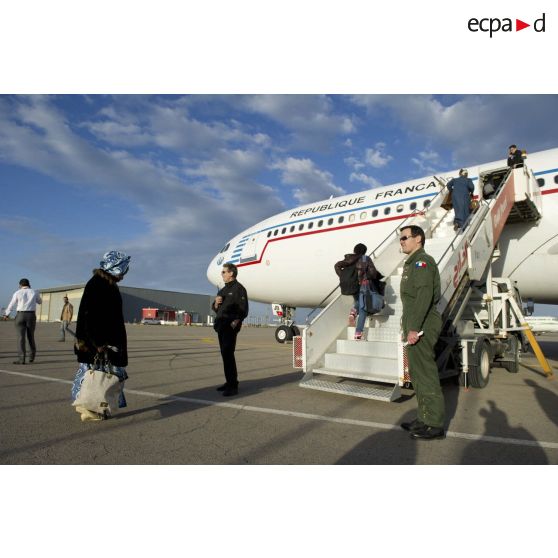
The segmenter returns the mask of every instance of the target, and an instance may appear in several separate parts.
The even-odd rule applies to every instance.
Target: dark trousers
[[[227,324],[222,327],[218,332],[218,337],[224,368],[224,372],[227,384],[231,387],[238,387],[238,379],[236,363],[234,354],[238,330],[234,330]]]
[[[34,311],[28,312],[19,312],[16,313],[15,324],[17,334],[18,356],[21,361],[24,361],[26,356],[26,349],[25,336],[27,336],[30,348],[30,358],[34,359],[36,352],[36,347],[34,338],[34,334],[36,323],[36,315]]]

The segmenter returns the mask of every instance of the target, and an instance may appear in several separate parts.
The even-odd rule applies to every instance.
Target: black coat
[[[524,162],[522,154],[520,150],[518,149],[513,153],[515,154],[509,154],[507,160],[507,164],[509,167],[516,168],[522,167]]]
[[[99,275],[95,274],[86,284],[79,308],[76,330],[76,345],[74,351],[77,356],[78,363],[92,363],[97,352],[97,347],[108,345],[116,347],[118,352],[109,351],[109,357],[112,364],[123,367],[128,365],[127,344],[127,338],[122,309],[122,300],[118,286]]]
[[[247,293],[245,288],[236,279],[224,285],[217,295],[223,297],[223,301],[216,311],[213,302],[212,307],[216,313],[216,317],[214,323],[214,329],[218,331],[223,328],[228,327],[235,320],[243,320],[247,317],[249,309]]]

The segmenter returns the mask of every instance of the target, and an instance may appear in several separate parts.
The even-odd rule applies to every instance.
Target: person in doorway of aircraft
[[[464,227],[470,213],[470,209],[471,195],[474,191],[474,185],[471,179],[468,178],[468,169],[460,169],[459,173],[459,177],[451,179],[447,184],[448,190],[452,192],[452,202],[454,210],[454,230],[462,230]]]
[[[524,159],[522,153],[515,144],[509,145],[509,152],[507,162],[508,167],[514,168],[518,168],[523,167]]]
[[[234,264],[225,263],[221,272],[225,285],[218,293],[212,305],[212,309],[217,313],[214,323],[214,328],[218,335],[219,344],[223,362],[226,383],[216,389],[223,392],[223,396],[233,396],[238,394],[238,377],[236,363],[234,354],[237,336],[242,326],[242,321],[247,317],[249,308],[247,291],[237,280],[238,269]]]
[[[418,405],[417,418],[410,422],[401,423],[401,427],[409,432],[412,439],[428,439],[442,438],[446,435],[444,430],[445,408],[434,351],[434,347],[440,334],[442,324],[441,317],[437,309],[437,304],[441,297],[440,276],[435,260],[424,251],[425,235],[422,228],[412,225],[400,229],[400,243],[403,253],[407,255],[400,284],[400,293],[403,307],[402,320],[403,340],[406,344],[410,378],[415,391]]]
[[[356,325],[354,340],[363,340],[363,335],[364,325],[367,314],[365,310],[365,295],[374,287],[375,281],[382,279],[383,276],[377,271],[371,258],[366,255],[367,248],[364,244],[360,243],[355,246],[352,254],[346,254],[343,260],[336,263],[334,268],[338,276],[343,280],[343,271],[354,266],[356,278],[355,291],[351,293],[354,299],[354,304],[349,315],[349,324],[352,328]]]

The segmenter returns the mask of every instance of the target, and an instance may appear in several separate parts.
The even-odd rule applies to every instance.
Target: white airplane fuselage
[[[223,285],[220,272],[224,263],[231,262],[238,266],[238,279],[246,288],[251,300],[269,303],[279,303],[294,307],[313,307],[320,304],[339,282],[332,267],[359,242],[366,244],[369,253],[375,248],[416,209],[422,209],[440,190],[440,185],[432,175],[423,178],[368,190],[297,207],[265,219],[232,238],[210,263],[207,270],[207,277],[212,284],[218,287]],[[493,266],[494,276],[509,277],[516,282],[523,298],[530,298],[539,303],[558,304],[558,148],[527,155],[526,163],[539,181],[542,203],[542,219],[535,224],[514,224],[505,227],[500,238],[501,257]],[[480,195],[478,175],[488,170],[506,167],[506,160],[467,167],[475,185],[475,194]],[[459,174],[455,171],[437,175],[448,179]],[[425,248],[428,253],[428,239]]]

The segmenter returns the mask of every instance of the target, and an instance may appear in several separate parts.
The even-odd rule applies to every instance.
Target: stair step
[[[369,327],[364,330],[365,341],[399,341],[401,337],[400,329],[379,327]],[[354,340],[355,327],[347,327],[347,340]]]
[[[345,377],[353,379],[378,382],[393,384],[398,383],[400,378],[397,372],[382,370],[375,372],[364,372],[351,369],[352,370],[324,366],[312,370],[313,373],[332,377],[345,378]]]
[[[370,386],[344,382],[334,382],[311,378],[312,379],[302,380],[299,384],[300,387],[341,394],[355,396],[363,398],[379,400],[389,402],[396,400],[401,396],[400,385],[388,386]]]
[[[382,357],[332,353],[325,353],[325,368],[332,370],[352,371],[357,374],[380,374],[387,377],[393,377],[397,378],[399,376],[398,363],[395,353],[391,358]]]
[[[363,341],[351,340],[352,339],[345,340],[341,339],[337,341],[337,354],[346,354],[359,355],[373,357],[377,356],[384,358],[389,358],[396,354],[397,348],[397,340],[383,341],[376,340],[373,342],[367,340]]]

